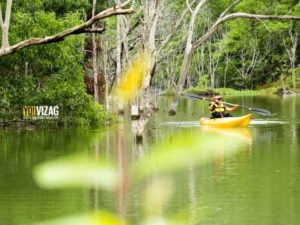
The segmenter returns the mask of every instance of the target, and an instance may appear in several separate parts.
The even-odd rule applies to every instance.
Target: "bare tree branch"
[[[273,33],[272,32],[265,22],[261,19],[259,18],[255,18],[258,20],[263,24],[267,31],[268,29],[269,33]]]
[[[13,0],[7,0],[7,4],[6,9],[5,19],[4,23],[8,26],[9,26],[10,22],[11,13],[12,1]]]
[[[1,2],[0,5],[0,26],[4,25],[3,24],[3,20],[2,11]]]
[[[218,19],[220,19],[226,15],[230,10],[240,2],[240,0],[237,0],[235,1],[225,9],[221,15],[220,15]]]
[[[127,36],[131,34],[142,22],[142,19],[140,18],[138,18],[136,22],[130,27],[129,28],[127,32]]]
[[[190,4],[189,5],[189,0],[186,0],[187,9],[191,12],[189,13],[193,13],[193,11]]]
[[[229,20],[235,19],[238,18],[259,19],[262,20],[295,20],[300,21],[300,17],[295,16],[281,15],[264,15],[252,14],[239,12],[237,13],[233,13],[223,17],[215,22],[215,24],[200,38],[195,42],[194,47],[196,48],[204,42],[213,35],[213,34],[221,24]]]
[[[128,5],[130,1],[126,1],[126,2],[119,6],[116,6],[105,10],[99,13],[93,17],[89,20],[79,25],[65,30],[52,36],[49,36],[41,38],[31,38],[18,43],[10,47],[2,49],[1,47],[0,52],[0,57],[6,55],[11,54],[24,48],[34,45],[39,45],[44,44],[61,41],[62,40],[66,37],[73,34],[76,34],[77,31],[83,30],[89,27],[97,21],[102,19],[116,15],[125,14],[129,14],[134,13],[134,9],[131,8],[127,9],[122,9],[127,5]]]
[[[179,26],[180,26],[182,22],[185,18],[187,14],[189,11],[188,7],[187,9],[184,10],[174,26],[171,31],[166,37],[162,43],[161,42],[160,46],[157,51],[157,55],[161,55],[160,54],[162,50],[172,37],[175,32],[176,31],[177,31]],[[197,1],[195,0],[190,4],[193,5]]]

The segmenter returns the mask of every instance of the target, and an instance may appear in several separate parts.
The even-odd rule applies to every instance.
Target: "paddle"
[[[257,113],[263,116],[271,116],[271,115],[270,111],[266,110],[267,109],[256,108],[252,108],[244,106],[239,105],[241,106],[238,107],[243,108],[249,110],[255,113]],[[185,94],[186,97],[194,99],[199,99],[203,100],[210,101],[210,102],[214,100],[203,97],[200,96],[195,94]],[[232,106],[236,105],[231,103],[226,102],[222,102],[225,104]]]

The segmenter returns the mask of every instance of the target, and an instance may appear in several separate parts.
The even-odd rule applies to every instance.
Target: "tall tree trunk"
[[[191,62],[192,56],[194,52],[194,49],[192,44],[193,38],[194,28],[196,17],[200,9],[204,4],[207,0],[201,0],[196,7],[192,13],[192,15],[189,27],[188,34],[184,56],[184,58],[178,82],[174,96],[171,104],[169,110],[169,114],[171,115],[175,115],[176,113],[176,109],[183,87],[185,81],[187,77],[189,70],[189,66]]]
[[[294,34],[291,28],[289,31],[292,46],[291,47],[291,51],[290,58],[292,73],[292,81],[294,91],[296,88],[296,71],[295,66],[297,57],[296,50],[297,52],[298,40],[298,36],[296,32]]]
[[[98,103],[99,102],[99,98],[98,81],[98,71],[97,54],[97,46],[95,33],[92,33],[93,58],[93,69],[94,87],[94,101]],[[97,0],[93,0],[92,11],[92,17],[96,16],[95,15],[96,6]],[[95,24],[93,24],[92,27],[92,29],[95,29]]]
[[[28,61],[26,61],[25,64],[24,73],[24,77],[27,78],[28,76]]]
[[[123,70],[126,66],[126,65],[129,60],[129,54],[127,38],[130,26],[128,22],[124,16],[122,15],[118,15],[117,18],[117,47],[116,68],[116,72],[117,84],[118,84],[122,74]],[[124,114],[124,103],[119,101],[118,106],[118,110],[120,114]],[[122,0],[115,0],[115,3],[118,5],[122,4]]]
[[[121,77],[122,69],[122,34],[123,22],[122,17],[123,16],[119,15],[117,17],[117,48],[116,67],[116,81],[118,85]],[[124,103],[120,101],[118,103],[118,112],[121,114],[125,113],[124,112]],[[115,0],[116,4],[118,5],[122,2],[119,0]]]
[[[102,42],[103,50],[104,48],[103,55],[103,65],[105,81],[105,97],[104,97],[106,109],[108,111],[110,110],[110,106],[108,94],[109,86],[109,78],[108,74],[109,72],[107,68],[108,66],[108,58],[107,45],[105,41],[104,44]]]
[[[149,51],[150,57],[150,63],[149,72],[147,73],[143,82],[140,103],[140,108],[142,111],[138,124],[136,134],[137,140],[140,141],[143,139],[144,130],[149,120],[153,110],[151,102],[150,85],[151,81],[151,77],[155,71],[156,60],[155,62],[156,52],[156,45],[155,38],[157,27],[158,17],[160,16],[159,7],[159,0],[153,0],[149,1],[147,0],[143,0],[142,3],[144,10],[144,23],[143,36],[143,40],[144,50]]]
[[[176,113],[176,108],[179,101],[180,95],[181,95],[184,83],[188,75],[189,70],[189,66],[191,62],[194,50],[193,48],[189,50],[184,56],[183,64],[182,65],[179,79],[177,85],[175,93],[171,104],[169,110],[169,115],[175,115]]]
[[[3,51],[8,48],[9,48],[9,28],[10,24],[11,12],[12,0],[7,0],[6,7],[5,18],[4,22],[3,20],[1,4],[0,2],[0,24],[2,32],[2,41],[1,50]]]

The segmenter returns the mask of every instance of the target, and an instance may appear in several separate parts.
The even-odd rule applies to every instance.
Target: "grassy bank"
[[[229,88],[223,88],[209,89],[197,88],[193,87],[185,90],[185,93],[192,93],[207,96],[220,95],[224,95],[245,96],[249,96],[266,95],[275,94],[278,89],[276,87],[272,87],[264,88],[256,90],[237,90]]]

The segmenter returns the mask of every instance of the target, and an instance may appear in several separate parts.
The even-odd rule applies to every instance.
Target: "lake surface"
[[[59,222],[49,223],[57,219],[83,215],[98,210],[108,212],[116,217],[121,218],[128,224],[166,224],[165,221],[175,221],[179,224],[219,224],[238,225],[242,224],[285,225],[300,224],[300,156],[299,152],[300,136],[300,97],[255,96],[253,97],[229,97],[224,100],[247,106],[268,109],[273,113],[272,117],[264,117],[254,114],[249,128],[241,130],[217,131],[201,130],[198,122],[201,115],[208,116],[208,102],[182,99],[179,105],[177,116],[171,117],[166,113],[171,99],[161,98],[160,108],[149,124],[143,144],[137,144],[131,133],[132,125],[123,121],[117,126],[95,130],[89,129],[31,129],[19,131],[0,130],[0,224],[6,225],[49,224],[63,224]],[[63,157],[82,153],[98,158],[114,162],[122,181],[115,190],[109,191],[93,188],[42,189],[38,186],[33,177],[33,168],[42,163]],[[156,149],[160,162],[152,166],[153,173],[147,173],[144,177],[134,181],[134,165],[152,158],[153,145],[157,145],[169,139],[171,148],[176,148],[177,143],[180,132],[199,133],[199,135],[208,135],[202,137],[199,152],[202,152],[198,159],[192,146],[187,146],[185,150],[190,164],[183,160],[178,151],[169,152],[170,160],[163,160],[165,149]],[[232,113],[237,116],[247,114],[249,111],[240,109]],[[212,143],[209,148],[205,140]],[[221,139],[224,135],[227,140]],[[114,224],[109,222],[102,224]]]

